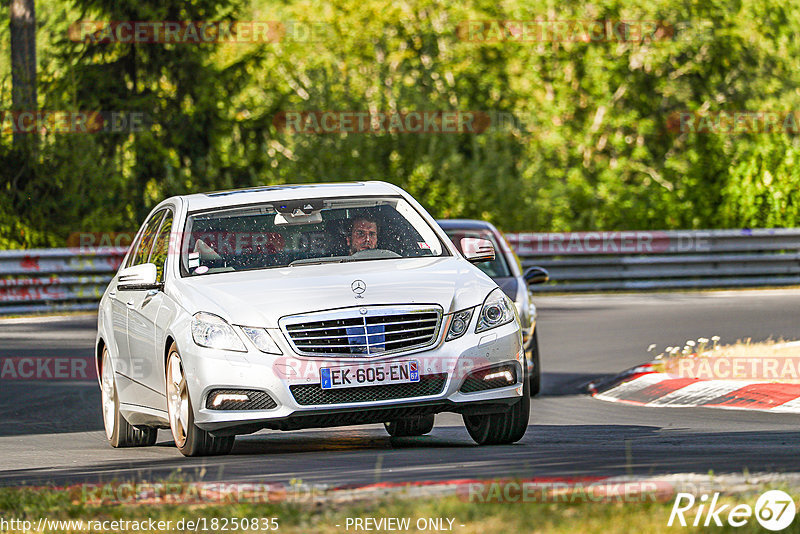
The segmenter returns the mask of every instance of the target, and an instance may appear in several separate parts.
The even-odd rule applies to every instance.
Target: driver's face
[[[364,250],[375,249],[377,244],[377,224],[364,220],[357,220],[354,224],[350,235],[347,241],[350,248],[350,254]]]

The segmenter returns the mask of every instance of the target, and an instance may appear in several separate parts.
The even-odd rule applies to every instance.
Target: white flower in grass
[[[691,340],[687,340],[686,342],[686,346],[690,347],[694,347],[696,345],[695,341]]]
[[[712,341],[717,342],[721,339],[720,336],[715,336],[717,335],[711,337],[711,339]]]
[[[648,346],[647,351],[648,352],[649,352],[653,351],[656,347],[657,346],[656,344],[652,344]]]
[[[705,344],[706,344],[710,341],[708,340],[710,339],[701,337],[702,338],[698,338],[698,343]]]

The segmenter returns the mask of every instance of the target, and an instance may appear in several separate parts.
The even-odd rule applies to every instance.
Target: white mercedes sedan
[[[520,322],[514,304],[492,280],[472,264],[494,259],[493,245],[484,239],[465,238],[458,249],[420,204],[400,188],[383,182],[271,186],[175,197],[163,201],[151,212],[99,303],[96,357],[106,435],[114,448],[154,445],[158,428],[169,428],[179,451],[187,456],[225,454],[233,448],[235,436],[265,429],[282,430],[382,423],[392,437],[419,436],[431,432],[437,412],[461,413],[468,433],[478,444],[506,444],[521,440],[527,428],[530,408]]]

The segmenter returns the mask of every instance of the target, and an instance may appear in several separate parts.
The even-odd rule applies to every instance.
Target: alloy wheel
[[[167,366],[167,389],[170,426],[175,443],[179,448],[184,446],[186,442],[189,420],[189,407],[188,388],[181,360],[177,353],[174,352],[170,354]]]

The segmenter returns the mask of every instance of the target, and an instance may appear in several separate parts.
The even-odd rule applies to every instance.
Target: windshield
[[[512,276],[503,253],[503,249],[499,246],[494,234],[488,230],[445,229],[445,231],[459,250],[463,254],[461,242],[461,238],[478,238],[488,240],[493,244],[495,251],[495,259],[490,262],[485,262],[477,263],[476,266],[486,274],[493,278],[502,278]]]
[[[227,208],[188,216],[181,254],[183,274],[193,276],[223,272],[318,264],[449,255],[434,231],[414,208],[401,197],[369,198],[362,197],[289,201],[236,208]]]

